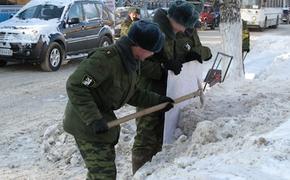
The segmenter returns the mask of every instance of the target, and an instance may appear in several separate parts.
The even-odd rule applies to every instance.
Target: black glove
[[[180,61],[172,59],[173,60],[168,60],[164,63],[163,64],[166,69],[169,70],[173,71],[175,75],[176,75],[180,74],[182,67],[182,63]]]
[[[168,102],[167,106],[161,110],[159,111],[163,113],[164,113],[168,111],[174,107],[174,100],[169,97],[165,96],[161,96],[159,102],[159,104]]]
[[[211,59],[212,58],[212,54],[209,54],[211,55],[207,58],[203,60],[206,61],[207,61]]]
[[[93,131],[97,134],[107,132],[109,128],[108,128],[106,120],[103,118],[101,119],[95,120],[92,124]]]
[[[184,59],[183,63],[189,62],[195,60],[196,60],[200,63],[202,64],[202,62],[203,62],[201,57],[200,54],[197,53],[193,51],[189,51],[191,52],[187,53]]]

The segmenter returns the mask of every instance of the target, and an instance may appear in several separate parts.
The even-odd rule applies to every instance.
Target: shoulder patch
[[[113,57],[116,53],[114,49],[115,48],[109,47],[107,47],[102,50],[105,56],[109,57]]]
[[[96,82],[91,76],[86,74],[87,75],[84,75],[82,82],[83,85],[87,87],[93,87],[96,83]]]
[[[189,43],[187,43],[184,45],[184,48],[186,51],[190,51],[191,49],[191,47]]]

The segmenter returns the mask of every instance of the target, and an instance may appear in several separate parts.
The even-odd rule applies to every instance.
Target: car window
[[[62,14],[64,7],[60,7],[53,5],[36,5],[38,6],[33,6],[26,9],[19,13],[17,17],[20,19],[29,19],[34,18],[47,20],[56,18],[60,18]]]
[[[89,3],[85,3],[84,2],[83,7],[85,14],[85,16],[87,20],[96,19],[97,19],[101,18],[102,10],[101,4]]]
[[[34,14],[36,14],[36,9],[37,11],[38,6],[33,6],[35,7],[32,7],[21,12],[17,17],[21,19],[30,19],[34,17]]]
[[[84,19],[82,8],[80,4],[73,4],[69,11],[68,15],[68,19],[77,18],[81,19],[79,20],[81,21],[85,20]]]

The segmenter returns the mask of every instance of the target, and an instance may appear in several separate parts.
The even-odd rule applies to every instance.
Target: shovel
[[[168,102],[167,102],[157,105],[151,107],[132,114],[126,116],[110,122],[107,124],[109,128],[111,128],[119,125],[130,120],[138,118],[161,110],[167,106],[168,104]],[[197,91],[191,93],[184,96],[178,98],[174,100],[174,104],[177,104],[190,99],[194,98],[198,96],[200,97],[201,107],[204,105],[204,97],[202,85],[199,79],[197,79],[198,89]]]

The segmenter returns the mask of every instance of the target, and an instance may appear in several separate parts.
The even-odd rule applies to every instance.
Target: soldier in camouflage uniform
[[[128,15],[126,19],[125,21],[124,19],[124,23],[123,21],[121,25],[121,30],[120,35],[122,36],[127,35],[129,30],[131,26],[134,21],[138,21],[140,18],[140,10],[139,8],[135,8],[133,7],[129,9]]]
[[[182,1],[177,1],[171,5],[168,11],[161,9],[157,10],[154,16],[153,21],[159,24],[161,31],[163,31],[165,35],[165,43],[162,51],[151,58],[148,61],[142,62],[141,69],[141,77],[138,85],[145,89],[153,91],[159,94],[165,95],[167,86],[167,74],[168,70],[172,70],[176,76],[180,73],[182,66],[186,61],[182,61],[177,58],[184,58],[184,53],[190,52],[190,57],[187,57],[188,61],[199,59],[201,61],[201,56],[208,58],[212,55],[208,55],[198,54],[206,51],[200,45],[196,32],[189,35],[184,35],[186,28],[192,28],[198,19],[197,15],[194,11],[194,7],[186,2]],[[137,133],[133,147],[132,154],[132,169],[134,173],[157,153],[161,150],[163,138],[164,118],[164,113],[156,112],[138,119],[136,120],[137,127]],[[188,39],[191,47],[185,51],[184,50],[185,42],[183,42]],[[177,54],[177,50],[181,52],[181,54]],[[190,48],[195,46],[195,50]],[[181,35],[177,34],[181,33]]]
[[[249,52],[250,50],[250,34],[248,29],[247,22],[243,20],[242,23],[243,26],[241,27],[243,28],[242,35],[242,49],[243,53],[245,52]]]
[[[96,179],[112,180],[116,178],[115,155],[115,151],[114,147],[118,141],[120,129],[120,126],[115,127],[108,129],[107,122],[115,120],[116,117],[113,111],[118,109],[127,103],[131,105],[145,108],[154,105],[165,102],[169,102],[167,106],[162,111],[166,111],[173,107],[173,100],[165,96],[161,96],[156,93],[141,89],[136,86],[137,76],[138,61],[141,61],[159,51],[163,45],[164,37],[156,24],[146,21],[136,21],[130,30],[128,36],[123,37],[112,46],[97,49],[95,53],[88,59],[82,62],[77,69],[69,78],[67,82],[67,92],[69,99],[66,107],[63,125],[65,131],[73,135],[88,170],[87,179]]]
[[[243,71],[245,74],[245,70],[244,61],[246,57],[247,53],[249,53],[250,49],[250,33],[248,28],[247,23],[246,21],[242,20],[242,48],[243,64]]]

